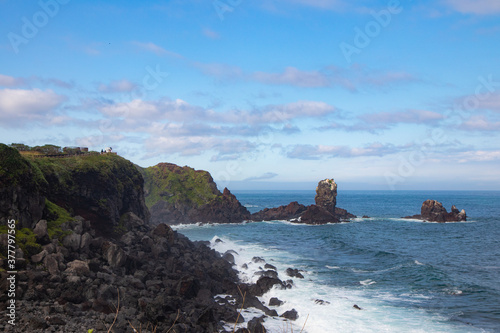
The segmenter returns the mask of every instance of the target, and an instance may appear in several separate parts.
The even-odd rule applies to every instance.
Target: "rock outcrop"
[[[333,179],[326,179],[319,182],[316,190],[315,205],[305,206],[296,202],[292,202],[287,205],[274,208],[266,208],[251,215],[251,220],[256,221],[287,220],[296,223],[314,224],[313,225],[319,224],[336,223],[357,217],[343,209],[336,207],[337,185]]]
[[[80,332],[86,330],[123,332],[130,331],[134,327],[154,326],[158,332],[224,332],[223,323],[236,321],[238,310],[243,304],[239,291],[237,274],[231,263],[202,243],[194,243],[174,231],[166,224],[151,225],[145,201],[143,177],[132,163],[114,154],[80,156],[61,158],[26,158],[3,144],[0,148],[0,214],[3,229],[7,220],[14,218],[20,221],[16,227],[16,307],[23,310],[17,312],[15,331],[36,332]],[[216,220],[231,221],[248,213],[227,189],[220,194],[213,183],[213,196],[209,202],[199,201],[200,193],[192,189],[180,193],[201,204],[197,206],[197,212]],[[8,236],[4,232],[0,236],[0,290],[8,290],[7,253]],[[255,295],[273,285],[273,281],[262,280],[259,285],[242,285],[241,289],[257,292],[247,294],[249,302],[270,315],[278,314],[264,307]],[[261,323],[243,314],[237,321],[247,321],[249,327],[265,331]],[[7,318],[6,305],[9,300],[6,292],[0,295],[0,316]],[[213,297],[222,294],[230,295],[231,301],[218,303]],[[172,187],[165,197],[176,196],[178,189]],[[0,331],[8,330],[4,320],[0,325]]]
[[[322,207],[332,214],[335,214],[336,201],[337,191],[337,185],[333,179],[326,179],[319,182],[316,191],[315,202],[317,206]]]
[[[153,224],[166,223],[170,225],[195,223],[199,222],[208,223],[232,223],[241,222],[250,218],[250,214],[247,210],[227,188],[221,193],[218,189],[210,174],[206,171],[196,170],[186,166],[182,167],[169,163],[161,163],[155,166],[143,169],[138,167],[139,171],[143,174],[145,181],[146,202],[150,210]]]
[[[218,254],[200,243],[193,243],[164,224],[153,227],[130,229],[118,240],[98,236],[89,221],[84,221],[83,225],[72,223],[64,223],[63,228],[72,233],[61,242],[56,238],[42,247],[40,253],[26,258],[30,261],[24,269],[19,267],[17,277],[16,306],[21,309],[16,319],[16,331],[35,332],[60,331],[69,332],[81,332],[83,328],[106,332],[112,325],[115,332],[124,332],[132,330],[131,324],[136,327],[154,324],[159,332],[166,332],[170,329],[180,332],[223,332],[222,321],[237,317],[236,305],[227,304],[221,305],[213,299],[217,294],[237,294],[237,276],[231,265]],[[0,274],[0,288],[6,291],[7,273],[3,270]],[[6,292],[0,296],[0,303],[5,304],[8,298]],[[120,305],[115,324],[116,307],[118,300]],[[5,307],[0,310],[0,315],[6,316]]]
[[[465,210],[459,211],[454,204],[449,212],[445,209],[441,203],[435,200],[426,200],[422,205],[421,210],[421,214],[418,215],[408,216],[404,218],[419,219],[431,222],[459,222],[466,221],[467,218]]]
[[[285,220],[297,219],[307,210],[307,206],[297,203],[299,202],[295,201],[285,206],[281,206],[274,208],[266,208],[256,213],[252,214],[252,220],[257,221]]]
[[[45,195],[47,183],[38,168],[22,157],[16,149],[0,144],[0,225],[6,225],[8,219],[15,219],[21,228],[33,228],[42,217],[45,204]]]
[[[132,213],[145,223],[149,223],[150,215],[145,203],[143,188],[144,181],[141,175],[131,162],[115,154],[79,156],[65,158],[36,158],[30,163],[40,169],[47,183],[46,198],[56,205],[76,215],[81,216],[90,222],[97,233],[101,235],[110,235],[116,231],[123,228],[124,219],[129,219],[127,214]]]

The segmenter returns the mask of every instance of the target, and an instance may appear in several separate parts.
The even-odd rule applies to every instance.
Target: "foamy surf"
[[[266,306],[277,311],[279,315],[294,308],[299,314],[297,321],[291,321],[278,317],[266,317],[264,321],[265,326],[269,332],[306,332],[313,333],[336,332],[432,332],[475,332],[470,328],[463,330],[447,323],[446,319],[436,314],[431,314],[422,309],[391,306],[390,302],[398,299],[400,296],[366,287],[378,283],[370,278],[358,282],[363,288],[356,288],[336,287],[323,283],[319,277],[319,273],[308,267],[304,264],[300,265],[304,258],[298,258],[288,252],[264,247],[260,245],[233,240],[227,237],[214,236],[210,242],[211,247],[222,254],[230,253],[234,256],[235,267],[242,282],[255,283],[259,277],[256,273],[264,269],[266,263],[275,266],[281,280],[293,279],[293,289],[280,289],[274,288],[259,298]],[[265,315],[261,311],[251,308],[242,311],[245,322],[235,327],[246,327],[246,323],[254,317],[259,317]],[[290,267],[304,270],[304,279],[291,278],[284,273]],[[280,306],[269,306],[270,298],[277,298],[284,303]],[[234,327],[234,323],[226,323],[226,329],[231,331]],[[341,267],[327,265],[326,268],[335,271]]]

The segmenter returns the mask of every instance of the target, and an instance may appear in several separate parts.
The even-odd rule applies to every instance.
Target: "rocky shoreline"
[[[247,322],[247,330],[241,328],[236,332],[266,332],[262,324],[265,316],[280,316],[275,310],[271,310],[257,299],[273,287],[292,288],[293,280],[281,281],[273,265],[263,263],[262,258],[254,258],[265,267],[255,285],[240,283],[227,252],[224,256],[206,246],[206,242],[192,242],[165,224],[151,227],[133,222],[125,226],[130,230],[118,240],[97,236],[89,221],[79,217],[65,225],[63,229],[73,232],[65,238],[61,244],[55,239],[43,245],[41,252],[26,259],[23,252],[18,250],[17,298],[18,316],[14,332],[81,332],[92,328],[96,332],[106,331],[112,326],[114,332],[130,332],[131,327],[155,326],[158,332],[174,331],[181,332],[227,332],[223,324]],[[262,311],[264,317],[247,318],[246,312],[238,313],[242,307],[246,309],[252,307]],[[42,220],[37,225],[37,240],[47,239],[46,223]],[[290,309],[280,315],[293,321],[298,315]],[[8,273],[0,272],[1,288],[5,291]],[[1,331],[12,331],[10,325],[4,322],[0,326]],[[300,273],[290,269],[290,276],[300,278]],[[1,303],[6,304],[6,294],[2,295]],[[2,310],[0,315],[7,317],[7,312]]]
[[[296,202],[250,214],[229,190],[219,191],[209,173],[165,163],[144,170],[116,155],[75,156],[62,159],[40,158],[31,161],[16,150],[0,143],[0,290],[9,290],[7,221],[16,220],[16,252],[15,297],[17,312],[15,327],[4,321],[0,323],[0,332],[80,332],[90,330],[98,331],[130,332],[132,328],[156,327],[156,332],[232,332],[227,323],[242,323],[247,328],[239,328],[236,332],[266,332],[263,323],[266,316],[295,320],[300,315],[293,309],[281,308],[282,302],[276,298],[264,305],[258,298],[273,288],[293,289],[293,279],[305,278],[301,272],[293,268],[286,269],[286,278],[281,279],[275,267],[258,257],[240,267],[235,266],[235,251],[229,251],[222,254],[210,248],[208,242],[193,242],[174,231],[168,224],[205,222],[231,223],[249,221],[287,220],[294,223],[309,224],[339,223],[357,217],[336,206],[337,185],[332,178],[319,181],[316,191],[315,205],[305,206]],[[460,212],[453,206],[450,214],[437,202],[430,200],[423,203],[421,215],[409,217],[441,222],[466,220],[465,210]],[[252,264],[260,265],[253,283],[241,283],[236,270]],[[2,292],[0,316],[7,318],[7,305],[10,300],[7,294]],[[255,308],[263,314],[258,316],[239,313],[241,309]]]

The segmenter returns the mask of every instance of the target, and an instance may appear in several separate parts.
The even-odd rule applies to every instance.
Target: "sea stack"
[[[335,214],[336,203],[337,189],[337,185],[333,179],[324,179],[319,182],[316,191],[315,201],[316,205],[325,208],[329,213]]]
[[[320,180],[316,189],[315,205],[308,206],[306,211],[301,215],[300,220],[301,223],[312,224],[317,224],[336,223],[341,221],[335,214],[336,207],[337,185],[333,179]]]

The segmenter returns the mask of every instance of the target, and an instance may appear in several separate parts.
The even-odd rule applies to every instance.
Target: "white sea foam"
[[[287,252],[232,240],[216,236],[210,241],[212,248],[223,254],[230,249],[237,252],[234,256],[240,279],[245,282],[256,282],[260,276],[254,274],[263,269],[266,263],[251,259],[255,257],[264,259],[268,263],[274,265],[277,269],[280,279],[284,280],[291,279],[286,275],[285,270],[290,267],[306,270],[304,279],[293,278],[294,284],[293,289],[272,289],[259,299],[267,306],[271,297],[276,297],[285,303],[278,307],[269,307],[281,314],[294,308],[299,314],[299,318],[294,322],[286,321],[282,318],[267,317],[264,324],[269,332],[300,332],[307,318],[304,331],[309,333],[340,332],[456,332],[474,332],[469,326],[462,330],[458,327],[445,322],[445,318],[429,313],[422,309],[398,307],[390,305],[392,301],[413,299],[417,303],[427,296],[419,295],[397,295],[372,288],[355,287],[351,288],[331,286],[321,282],[316,272],[308,271],[306,266],[291,266],[290,262],[300,263],[300,258]],[[261,317],[263,313],[255,309],[247,309],[242,314],[246,321],[236,327],[246,327],[246,322],[254,317]],[[374,285],[376,281],[368,279],[360,281],[360,285],[367,286]],[[231,331],[235,323],[227,323],[226,329]],[[335,270],[341,267],[327,265],[326,268]],[[362,310],[355,309],[354,305],[358,305]],[[222,242],[216,240],[221,238]]]
[[[376,283],[377,282],[370,279],[368,279],[366,280],[365,280],[358,282],[362,285],[366,286],[371,285]]]

